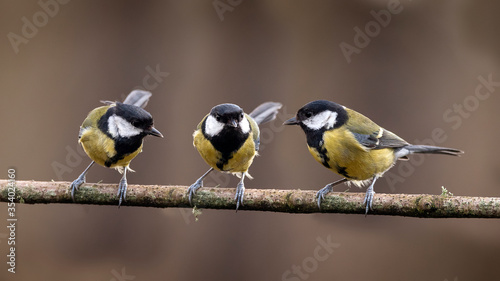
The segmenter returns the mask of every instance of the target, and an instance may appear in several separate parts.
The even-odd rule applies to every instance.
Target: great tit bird
[[[285,121],[284,125],[300,125],[306,136],[308,148],[313,157],[325,167],[339,174],[345,178],[327,185],[316,194],[318,207],[326,194],[332,191],[333,186],[345,182],[354,184],[359,187],[372,181],[363,200],[366,205],[366,215],[372,207],[373,198],[375,193],[373,187],[377,179],[393,166],[397,160],[407,160],[409,154],[420,153],[441,154],[458,156],[464,152],[456,149],[423,145],[412,145],[393,133],[379,126],[368,118],[357,112],[344,106],[325,100],[318,100],[309,103],[299,109],[295,117]]]
[[[128,170],[133,171],[129,166],[130,162],[142,151],[143,142],[143,138],[148,135],[152,135],[158,137],[164,137],[161,133],[153,127],[153,119],[150,113],[143,109],[151,96],[150,92],[138,90],[134,90],[127,97],[123,103],[118,102],[102,101],[106,105],[96,108],[89,113],[80,128],[79,135],[79,142],[88,156],[93,160],[91,163],[77,179],[72,182],[71,187],[71,195],[74,201],[74,193],[85,182],[85,178],[88,171],[93,164],[97,163],[102,166],[115,169],[124,174],[120,181],[118,191],[119,207],[126,197],[127,183],[126,174]]]
[[[244,181],[245,176],[252,178],[247,172],[259,150],[260,137],[259,124],[265,123],[274,120],[282,104],[274,102],[267,102],[260,105],[249,114],[245,114],[241,108],[237,105],[228,103],[218,105],[212,108],[209,114],[202,119],[193,135],[194,141],[194,145],[202,157],[211,168],[204,174],[192,185],[188,189],[189,201],[192,205],[192,198],[198,189],[203,186],[203,180],[211,171],[215,170],[230,173],[242,178],[237,186],[235,198],[236,202],[236,210],[243,204],[244,190],[245,192]]]

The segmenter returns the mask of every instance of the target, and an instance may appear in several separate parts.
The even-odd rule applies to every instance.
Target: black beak
[[[293,117],[289,119],[284,122],[283,125],[298,125],[299,123],[296,118],[297,117]]]
[[[163,136],[158,130],[153,127],[152,127],[148,133],[150,135],[163,138]]]
[[[228,121],[228,125],[236,128],[237,126],[238,128],[238,124],[236,120],[232,119],[231,119],[229,123]]]

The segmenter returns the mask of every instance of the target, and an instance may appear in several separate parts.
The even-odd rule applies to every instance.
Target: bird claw
[[[329,193],[330,191],[331,193],[333,189],[331,185],[332,184],[329,184],[327,185],[316,193],[317,202],[319,210],[320,208],[321,210],[321,202],[325,197],[325,195]]]
[[[117,196],[119,197],[119,205],[118,205],[120,208],[122,201],[125,202],[126,202],[126,193],[128,185],[127,182],[126,178],[122,178],[120,181],[119,185],[118,190]]]
[[[192,207],[193,203],[192,205],[192,199],[196,192],[199,188],[203,187],[203,182],[202,180],[198,180],[188,188],[187,192],[189,195],[189,202]]]
[[[365,216],[366,216],[369,210],[373,210],[372,206],[373,204],[373,200],[375,193],[372,186],[370,186],[367,190],[365,196],[363,204],[367,205],[366,206]]]
[[[79,188],[82,184],[86,183],[86,179],[84,174],[83,174],[78,177],[78,178],[73,181],[70,188],[71,188],[71,197],[74,203],[74,194]]]
[[[241,182],[237,185],[235,197],[236,205],[236,212],[241,204],[242,207],[243,205],[243,201],[245,189],[244,184]]]

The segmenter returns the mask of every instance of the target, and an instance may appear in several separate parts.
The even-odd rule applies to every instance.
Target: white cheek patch
[[[328,110],[326,110],[310,118],[303,121],[304,124],[309,128],[313,130],[318,130],[324,127],[327,129],[330,129],[334,127],[338,113]]]
[[[116,115],[112,115],[108,120],[108,131],[111,135],[113,138],[122,137],[128,138],[131,137],[138,135],[142,132],[142,130],[133,126],[132,124],[121,117]]]
[[[212,137],[216,135],[223,129],[224,125],[224,124],[218,121],[211,115],[209,115],[206,120],[205,123],[205,132],[208,136]]]
[[[242,133],[246,134],[249,133],[250,129],[250,125],[248,120],[246,116],[244,116],[242,120],[239,124],[239,125],[241,129]]]

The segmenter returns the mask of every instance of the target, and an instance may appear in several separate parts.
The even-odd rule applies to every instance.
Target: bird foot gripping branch
[[[364,198],[365,216],[372,208],[375,194],[374,183],[399,160],[407,160],[409,155],[415,153],[441,154],[458,156],[464,152],[451,148],[410,144],[395,134],[381,127],[360,113],[341,105],[325,100],[317,100],[307,104],[298,110],[296,116],[286,121],[283,125],[299,125],[305,133],[308,147],[311,154],[319,163],[342,176],[342,179],[327,185],[316,194],[318,209],[327,194],[333,191],[333,186],[342,183],[352,183],[358,187],[370,183]],[[237,210],[243,203],[245,191],[244,180],[246,176],[250,177],[248,170],[259,150],[260,140],[259,125],[274,120],[282,104],[273,102],[265,102],[247,115],[238,105],[228,103],[217,105],[202,119],[193,135],[193,144],[205,161],[211,168],[186,190],[190,205],[198,189],[203,187],[203,179],[214,170],[239,175],[241,179],[237,186],[234,198]],[[108,105],[93,109],[82,124],[79,136],[79,141],[87,154],[93,161],[71,185],[71,197],[85,181],[85,175],[94,162],[106,167],[124,170],[118,191],[119,207],[126,197],[127,185],[126,173],[131,160],[142,150],[143,140],[147,135],[163,137],[153,126],[153,120],[150,114],[143,109],[152,93],[141,91],[133,91],[123,103],[113,102],[103,102]]]
[[[297,112],[296,116],[286,121],[283,125],[299,125],[305,133],[309,150],[313,157],[324,166],[344,177],[344,179],[329,184],[317,193],[318,207],[320,207],[321,201],[327,193],[333,191],[333,186],[345,182],[349,182],[359,186],[370,183],[365,195],[366,215],[372,207],[374,195],[374,182],[393,166],[397,160],[406,160],[410,154],[417,153],[441,154],[458,156],[464,152],[456,149],[432,146],[418,145],[412,145],[393,133],[379,126],[368,118],[361,114],[344,106],[325,100],[316,100],[305,105]]]
[[[211,168],[204,174],[192,185],[188,189],[189,201],[192,205],[192,198],[197,190],[202,186],[202,181],[208,174],[214,170],[239,175],[241,179],[237,186],[235,198],[236,204],[236,211],[242,205],[245,191],[244,180],[245,176],[249,176],[248,170],[259,150],[260,140],[260,134],[259,125],[274,120],[282,104],[274,102],[267,102],[260,105],[247,115],[238,105],[228,103],[218,105],[212,108],[210,112],[202,119],[193,135],[194,140],[193,143],[200,154],[205,161]]]

